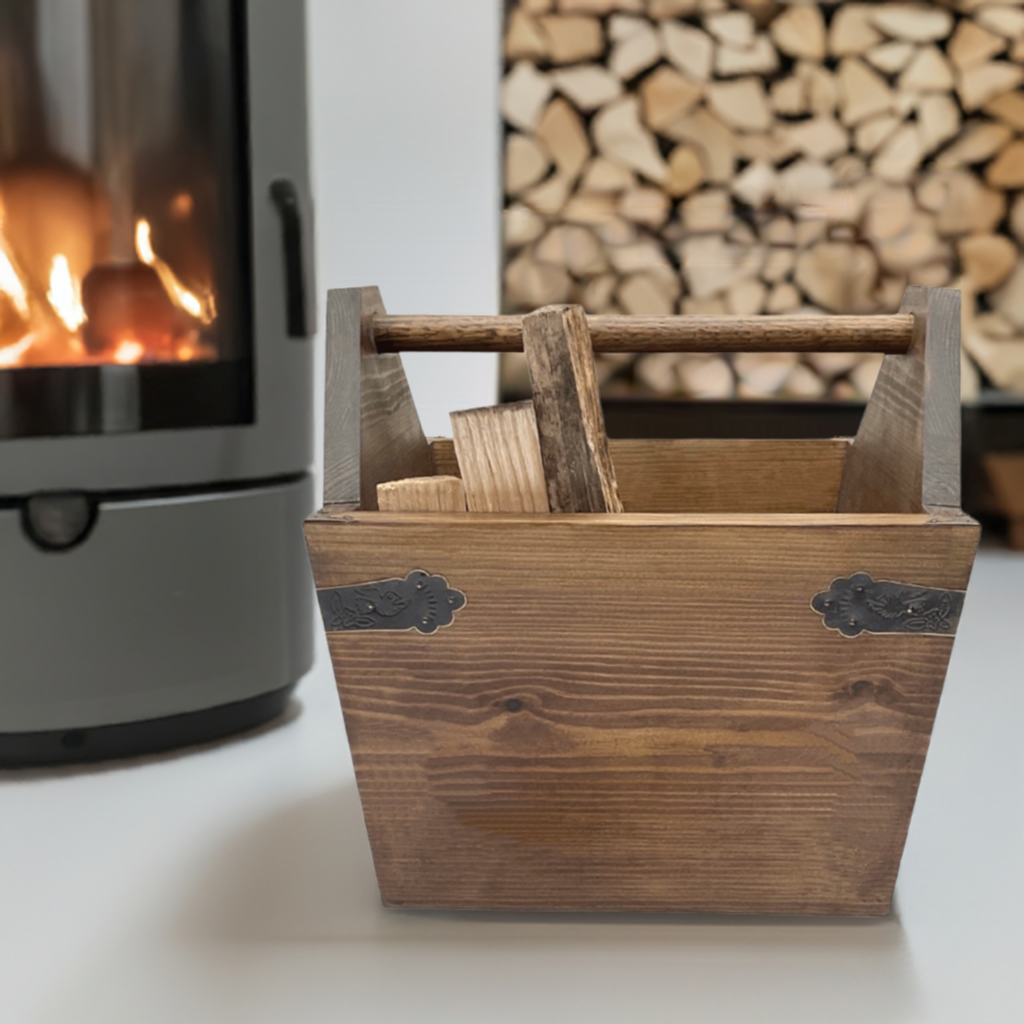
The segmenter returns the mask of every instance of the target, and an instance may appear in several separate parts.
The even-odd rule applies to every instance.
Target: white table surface
[[[1024,557],[986,550],[979,560],[937,721],[890,919],[872,920],[671,916],[500,915],[385,911],[380,907],[341,718],[323,645],[284,722],[237,740],[174,755],[97,768],[0,774],[0,1023],[120,1024],[371,1022],[746,1022],[1017,1024],[1024,1014]]]

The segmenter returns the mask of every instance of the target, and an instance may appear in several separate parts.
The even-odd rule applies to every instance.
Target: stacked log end
[[[514,0],[507,9],[501,106],[505,124],[504,303],[507,312],[524,312],[553,303],[580,303],[588,312],[742,314],[894,312],[908,283],[963,288],[965,383],[969,395],[983,377],[996,387],[1024,394],[1024,6],[963,0],[928,3],[790,3],[767,0]],[[644,393],[696,397],[864,398],[873,385],[880,360],[856,356],[785,357],[754,353],[737,358],[669,355],[599,360],[598,374],[606,393]],[[520,357],[505,357],[508,387],[526,375]]]

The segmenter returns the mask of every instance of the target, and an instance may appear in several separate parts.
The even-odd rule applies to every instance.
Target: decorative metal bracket
[[[829,590],[818,594],[811,602],[812,608],[824,617],[824,626],[852,638],[863,632],[876,634],[911,633],[948,636],[955,636],[965,597],[965,592],[927,588],[887,581],[876,581],[865,572],[846,578],[835,578]]]
[[[452,624],[456,612],[466,605],[466,596],[459,590],[450,588],[445,577],[416,570],[403,579],[376,581],[349,587],[318,590],[317,596],[326,632],[405,631],[416,630],[426,635]]]

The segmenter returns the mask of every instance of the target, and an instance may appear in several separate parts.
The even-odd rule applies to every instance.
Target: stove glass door
[[[244,0],[1,0],[0,5],[0,440],[248,424],[253,418],[252,296]]]

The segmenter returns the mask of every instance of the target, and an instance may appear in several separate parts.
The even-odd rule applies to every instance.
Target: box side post
[[[378,288],[333,289],[328,294],[325,396],[324,504],[359,504],[365,511],[378,509],[376,485],[394,480],[434,475],[433,458],[422,429],[399,354],[378,354],[372,342],[372,332],[364,329],[368,321],[385,311]]]
[[[910,287],[906,292],[901,311],[915,316],[915,339],[907,355],[887,355],[845,466],[838,502],[837,512],[888,512],[959,511],[961,500],[960,321],[960,293],[953,289]]]

